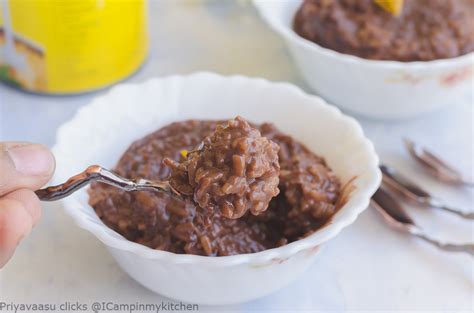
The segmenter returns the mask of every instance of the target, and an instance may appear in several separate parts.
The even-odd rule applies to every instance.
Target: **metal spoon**
[[[166,181],[151,181],[144,179],[138,179],[130,180],[113,173],[113,172],[98,165],[90,166],[84,171],[70,178],[64,183],[59,185],[47,187],[36,191],[36,195],[43,201],[53,201],[61,199],[69,195],[94,181],[105,183],[127,191],[153,191],[164,192],[176,197],[181,198],[181,194]]]
[[[383,189],[379,188],[373,196],[371,200],[371,204],[381,215],[386,223],[397,230],[410,234],[422,239],[443,250],[453,252],[464,252],[474,256],[474,244],[459,244],[445,243],[435,239],[424,233],[422,229],[415,224],[415,223],[396,200],[394,197],[393,197]]]
[[[35,192],[41,201],[54,201],[64,198],[83,187],[95,181],[105,183],[127,191],[155,191],[167,193],[180,199],[184,197],[178,190],[171,185],[169,181],[152,181],[140,178],[131,180],[123,177],[99,165],[91,165],[84,171],[70,178],[64,183],[56,186],[52,186],[38,190]],[[201,152],[204,146],[202,141],[197,147],[191,150],[182,150],[181,155],[185,158],[192,153]]]
[[[441,209],[460,216],[467,219],[474,219],[474,212],[467,212],[447,206],[441,201],[433,197],[425,190],[404,176],[400,174],[393,168],[386,165],[381,165],[380,168],[383,174],[383,181],[386,185],[406,199],[410,200],[424,206]]]
[[[474,187],[474,182],[465,177],[462,173],[455,169],[446,162],[441,159],[420,145],[407,138],[404,138],[404,142],[406,147],[410,154],[428,170],[434,176],[442,181],[454,184],[463,185]]]

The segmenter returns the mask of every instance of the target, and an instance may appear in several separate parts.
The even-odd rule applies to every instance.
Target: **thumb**
[[[54,172],[55,164],[54,157],[47,147],[41,145],[22,142],[0,142],[0,196],[4,195],[14,190],[25,188],[25,189],[36,190],[48,182]]]

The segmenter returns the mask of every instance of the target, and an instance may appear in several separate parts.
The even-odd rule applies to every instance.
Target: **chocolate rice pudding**
[[[260,125],[251,125],[257,128],[261,136],[242,125],[237,125],[237,129],[245,129],[244,134],[259,142],[266,137],[264,144],[268,149],[268,154],[262,162],[267,163],[264,167],[272,178],[277,169],[272,151],[278,150],[279,175],[278,184],[279,194],[271,199],[266,210],[259,206],[257,211],[252,212],[250,202],[244,204],[245,211],[240,218],[227,218],[243,212],[231,214],[220,208],[215,213],[210,224],[205,222],[200,213],[203,209],[191,199],[181,200],[161,192],[127,192],[104,184],[96,183],[91,186],[89,202],[104,223],[127,239],[153,248],[177,253],[213,256],[223,256],[257,252],[286,244],[309,235],[328,222],[340,206],[341,185],[338,179],[322,158],[316,155],[290,136],[283,134],[271,124],[264,123]],[[169,180],[171,169],[162,162],[166,157],[177,162],[183,161],[182,150],[192,151],[221,124],[226,122],[190,120],[170,124],[134,142],[122,156],[115,169],[118,174],[128,178],[144,178],[152,180]],[[244,164],[246,169],[252,169],[252,150],[241,152],[238,147],[231,146],[224,159],[231,155],[245,155],[245,162],[238,162],[221,175],[226,177],[231,171],[240,175]],[[273,177],[269,182],[272,195],[276,193]],[[269,178],[256,172],[250,176],[257,176],[256,181]],[[256,201],[267,202],[267,197]],[[264,188],[258,184],[257,190]],[[278,148],[273,146],[272,142],[277,144]]]
[[[426,61],[456,57],[474,51],[474,0],[405,0],[403,6],[401,14],[396,16],[383,10],[372,0],[305,0],[297,12],[294,21],[294,30],[301,36],[323,47],[343,53],[376,60],[417,61]]]
[[[205,137],[199,150],[188,153],[186,159],[179,163],[167,157],[163,162],[171,168],[170,184],[183,195],[192,196],[194,201],[211,216],[217,209],[222,216],[234,219],[239,218],[249,211],[256,216],[266,210],[271,199],[279,193],[278,187],[280,170],[278,159],[279,145],[261,136],[260,132],[241,117],[237,117],[225,123],[217,125],[216,130],[209,136]]]

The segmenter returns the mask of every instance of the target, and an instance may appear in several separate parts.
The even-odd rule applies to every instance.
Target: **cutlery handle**
[[[468,212],[453,208],[446,205],[439,200],[433,198],[429,201],[429,205],[436,208],[441,209],[446,211],[457,215],[463,218],[470,219],[474,219],[474,212]]]
[[[474,257],[474,244],[459,244],[445,243],[434,239],[421,232],[412,233],[412,234],[422,239],[427,242],[432,244],[442,250],[452,252],[464,252],[469,254]]]
[[[444,210],[458,215],[464,218],[469,219],[474,219],[474,212],[466,212],[455,209],[445,206],[438,207]]]
[[[70,178],[64,183],[59,185],[53,186],[38,190],[35,192],[41,201],[53,201],[61,199],[69,195],[94,181],[102,182],[119,188],[128,191],[144,190],[151,191],[159,191],[176,194],[176,191],[172,189],[166,181],[162,182],[152,182],[142,179],[135,181],[124,178],[98,165],[90,166],[84,171]]]
[[[107,182],[114,185],[117,178],[119,178],[119,181],[126,181],[122,178],[105,169],[98,165],[92,165],[82,172],[70,178],[64,183],[59,185],[53,186],[38,190],[35,192],[39,199],[43,201],[53,201],[61,199],[69,195],[94,181],[102,181]]]

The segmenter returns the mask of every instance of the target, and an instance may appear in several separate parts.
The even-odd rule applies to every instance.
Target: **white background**
[[[263,311],[267,312],[290,311],[389,311],[474,311],[474,259],[466,255],[445,253],[420,241],[387,228],[374,210],[370,207],[357,221],[325,246],[316,262],[304,276],[279,292],[255,301],[230,307],[200,307],[200,312],[213,311]],[[239,74],[258,76],[277,81],[289,81],[310,92],[294,66],[283,43],[258,17],[252,6],[244,1],[213,1],[204,3],[196,0],[191,2],[153,1],[150,7],[151,50],[149,59],[140,71],[127,80],[133,82],[141,82],[151,77],[205,70],[226,74]],[[113,301],[119,303],[153,303],[167,300],[145,289],[122,272],[100,242],[92,235],[78,228],[57,203],[44,204],[43,219],[30,236],[21,244],[12,260],[0,273],[0,301],[20,303],[57,303],[78,301],[90,304],[94,301]],[[356,116],[370,139],[372,139],[383,162],[395,166],[434,193],[454,205],[473,210],[474,194],[472,189],[451,187],[437,182],[419,168],[403,149],[401,139],[405,135],[427,146],[472,176],[474,155],[474,126],[473,93],[465,96],[465,103],[449,103],[446,109],[414,119],[394,122],[369,120]],[[55,97],[28,94],[0,85],[0,140],[17,140],[37,142],[53,147],[57,128],[73,116],[76,110],[104,91],[79,96]],[[474,224],[441,212],[410,207],[409,211],[419,223],[435,236],[457,242],[474,241]]]

